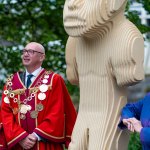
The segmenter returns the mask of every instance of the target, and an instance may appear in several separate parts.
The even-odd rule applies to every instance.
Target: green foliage
[[[142,33],[146,33],[150,32],[150,27],[142,24],[141,21],[138,11],[130,11],[130,6],[132,3],[132,1],[128,1],[126,8],[126,16],[130,21],[134,23],[141,32]],[[144,2],[146,5],[147,1],[147,0],[146,1],[142,0],[137,0],[137,2],[139,2],[143,4]],[[150,8],[149,11],[148,10],[148,9],[146,10],[149,12],[150,12]],[[146,9],[145,6],[144,8]]]
[[[142,4],[143,4],[143,6],[148,13],[150,13],[150,0],[135,0],[138,2]]]
[[[142,33],[146,33],[150,31],[150,27],[145,25],[141,24],[141,18],[140,20],[139,15],[137,11],[131,11],[133,12],[129,11],[128,10],[127,17],[130,21],[134,23],[141,32]]]
[[[64,30],[63,23],[63,8],[64,0],[30,0],[26,1],[22,0],[13,0],[15,1],[10,0],[4,1],[5,0],[0,0],[0,29],[1,27],[0,34],[0,71],[3,67],[6,71],[1,72],[2,78],[0,78],[0,89],[2,89],[6,77],[10,74],[23,69],[20,56],[20,51],[28,42],[32,41],[36,41],[40,43],[45,47],[46,51],[46,59],[43,65],[44,68],[52,70],[59,73],[66,79],[65,71],[66,67],[65,58],[65,47],[66,41],[68,37]],[[69,91],[72,96],[75,102],[79,98],[78,94],[79,89],[75,86],[73,86],[67,82],[66,83]]]
[[[126,15],[129,20],[135,24],[142,33],[146,33],[150,32],[150,27],[148,26],[146,26],[142,24],[141,23],[138,12],[136,11],[129,11],[130,3],[131,5],[132,1],[129,1],[127,6],[126,9],[127,15]],[[128,150],[142,150],[140,139],[139,134],[137,133],[131,133],[130,138],[129,144],[128,146]],[[135,0],[138,2],[142,4],[143,4],[143,6],[148,13],[150,13],[150,0]],[[150,91],[149,87],[146,91],[146,92],[149,91]]]
[[[138,133],[131,133],[130,135],[130,139],[128,147],[128,150],[142,150],[142,148],[140,140],[139,135]]]
[[[64,0],[55,1],[57,0],[27,0],[29,1],[19,0],[14,1],[10,0],[6,1],[0,1],[0,26],[1,30],[0,31],[0,69],[4,68],[7,69],[3,73],[4,78],[2,79],[0,81],[0,88],[1,90],[4,82],[4,79],[7,75],[15,72],[23,68],[20,57],[20,51],[28,42],[32,41],[36,41],[44,45],[46,52],[46,60],[43,65],[46,69],[51,69],[63,75],[65,74],[65,68],[66,68],[64,55],[65,56],[64,50],[66,41],[67,39],[67,35],[64,30],[63,25],[63,21],[62,16]]]
[[[30,0],[26,1],[22,0],[0,0],[0,29],[1,27],[0,34],[0,69],[5,67],[6,71],[2,73],[2,76],[6,77],[7,75],[16,71],[23,68],[21,62],[20,55],[19,51],[30,41],[35,41],[39,42],[44,45],[46,50],[46,54],[47,58],[43,65],[47,69],[51,69],[62,74],[65,78],[65,71],[66,67],[65,60],[65,46],[67,38],[68,37],[64,30],[63,23],[63,8],[64,0]],[[149,29],[141,24],[140,20],[135,12],[129,12],[128,9],[131,3],[128,3],[127,12],[127,17],[138,26],[142,33],[146,33]],[[72,95],[74,92],[72,91],[77,91],[75,87],[68,84],[68,87]],[[3,85],[4,79],[0,79],[0,89]]]
[[[46,69],[51,69],[61,74],[66,79],[65,71],[66,67],[65,60],[65,46],[68,35],[65,32],[63,25],[63,10],[64,0],[12,0],[0,0],[0,61],[0,69],[1,73],[0,82],[0,88],[1,90],[4,84],[4,80],[7,75],[15,72],[23,68],[20,57],[20,51],[28,42],[32,41],[36,41],[44,45],[46,52],[46,59],[43,65]],[[134,11],[134,12],[129,11],[130,3],[129,1],[126,10],[126,15],[139,29],[143,33],[149,32],[150,28],[146,26],[141,24],[138,13]],[[130,139],[129,150],[140,150],[139,137],[137,134],[132,134]],[[69,91],[75,103],[79,101],[79,88],[71,85],[67,81],[66,83]],[[145,9],[150,13],[150,0],[137,0],[138,2],[142,3]]]

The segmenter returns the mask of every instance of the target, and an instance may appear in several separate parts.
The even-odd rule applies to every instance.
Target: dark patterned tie
[[[27,89],[29,87],[31,83],[31,79],[33,76],[33,74],[29,74],[28,76],[27,74]]]

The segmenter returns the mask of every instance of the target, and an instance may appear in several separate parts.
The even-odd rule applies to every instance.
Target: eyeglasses
[[[41,52],[40,52],[30,49],[24,49],[20,51],[22,52],[21,53],[22,55],[26,53],[29,55],[33,55],[36,51],[36,53],[45,54]]]

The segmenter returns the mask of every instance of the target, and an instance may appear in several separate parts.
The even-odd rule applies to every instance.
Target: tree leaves
[[[22,67],[20,56],[20,51],[28,42],[35,41],[41,43],[45,47],[46,51],[46,59],[43,65],[46,69],[51,69],[61,74],[65,77],[65,71],[66,67],[65,60],[65,46],[68,35],[65,32],[63,25],[63,10],[64,0],[30,0],[26,1],[22,0],[0,0],[0,61],[0,70],[6,70],[3,72],[1,71],[0,85],[0,89],[2,89],[3,83],[7,75],[24,68]],[[135,12],[130,12],[129,10],[130,2],[126,10],[127,17],[134,23],[135,23],[142,33],[148,32],[149,28],[141,24],[138,14]],[[148,6],[150,0],[136,0],[143,4],[147,11],[150,11],[149,4]],[[68,88],[72,95],[78,93],[78,90],[73,86],[71,86],[67,81]]]

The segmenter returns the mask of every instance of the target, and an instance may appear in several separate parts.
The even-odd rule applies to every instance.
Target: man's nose
[[[70,0],[68,3],[68,8],[72,10],[75,9],[79,8],[82,4],[84,2],[80,0]]]

